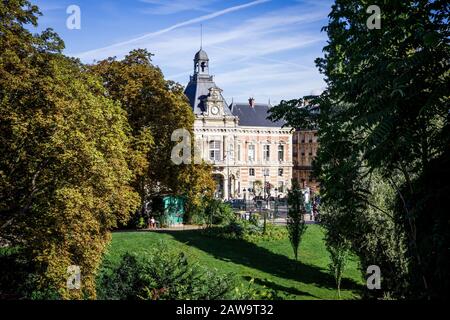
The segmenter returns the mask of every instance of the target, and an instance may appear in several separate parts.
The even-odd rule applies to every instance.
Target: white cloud
[[[303,6],[293,6],[268,13],[252,16],[246,19],[235,20],[230,25],[220,21],[206,25],[204,31],[203,47],[208,53],[210,60],[210,72],[215,75],[216,84],[222,88],[228,101],[245,101],[250,96],[254,96],[258,101],[265,102],[270,98],[272,103],[276,103],[283,99],[292,99],[323,90],[325,83],[315,67],[314,60],[320,53],[320,46],[325,43],[326,36],[317,30],[317,22],[326,18],[327,12],[324,6],[305,11]],[[203,18],[212,16],[208,15],[189,20],[149,34],[110,46],[86,52],[76,55],[86,62],[90,62],[94,59],[98,60],[111,56],[121,57],[131,50],[137,48],[146,48],[155,55],[153,59],[154,63],[160,66],[167,78],[186,84],[193,69],[193,57],[200,44],[199,28],[193,25]],[[222,16],[226,10],[241,10],[234,7],[214,13]],[[253,1],[245,5],[255,5],[263,2]],[[312,29],[312,23],[316,23]]]
[[[173,14],[186,11],[209,11],[208,6],[216,0],[192,0],[188,1],[184,0],[173,0],[169,1],[165,0],[140,0],[141,2],[149,4],[150,6],[141,12],[150,14],[159,15],[166,15]]]
[[[187,20],[157,31],[146,34],[142,36],[118,43],[102,48],[92,50],[82,53],[74,55],[82,59],[84,59],[104,54],[110,55],[109,52],[114,52],[122,50],[127,47],[131,45],[135,45],[145,40],[156,37],[182,27],[202,22],[208,20],[243,9],[260,4],[270,1],[271,0],[257,0],[245,4],[232,7],[205,15],[192,19]]]
[[[229,102],[232,98],[236,101],[244,101],[251,96],[260,102],[267,102],[270,98],[272,103],[276,103],[283,99],[287,100],[301,97],[310,94],[312,88],[323,87],[324,83],[320,75],[315,68],[303,69],[304,70],[293,69],[289,66],[281,63],[269,65],[265,63],[254,63],[244,68],[227,72],[221,73],[216,76],[216,81],[220,88],[230,88],[223,93]],[[236,82],[239,85],[235,86]]]

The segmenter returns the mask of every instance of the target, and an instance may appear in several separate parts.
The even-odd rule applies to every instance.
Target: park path
[[[148,232],[169,231],[179,231],[194,230],[203,229],[204,227],[205,226],[195,225],[182,225],[178,226],[174,226],[162,228],[153,228],[141,229],[137,231]]]

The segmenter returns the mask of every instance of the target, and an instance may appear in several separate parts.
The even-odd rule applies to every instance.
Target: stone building
[[[299,128],[293,133],[293,178],[297,180],[302,188],[310,188],[314,191],[319,189],[319,184],[313,173],[313,161],[317,154],[318,144],[318,133],[317,129],[309,130]],[[317,106],[305,105],[304,107],[310,108],[310,112],[319,112],[319,108]]]
[[[312,163],[317,153],[317,149],[318,145],[317,140],[317,130],[295,130],[293,137],[293,178],[297,180],[302,188],[309,187],[318,188],[318,183],[313,174]]]
[[[263,186],[270,186],[270,192],[272,196],[285,196],[292,177],[292,136],[290,128],[282,128],[283,122],[272,122],[266,119],[271,104],[256,103],[252,97],[247,103],[227,103],[222,94],[222,90],[215,84],[213,76],[209,74],[209,57],[203,49],[194,54],[194,73],[184,91],[195,113],[194,132],[196,143],[203,158],[213,164],[213,174],[217,183],[216,196],[224,199],[237,198],[251,199],[256,181],[260,181]]]

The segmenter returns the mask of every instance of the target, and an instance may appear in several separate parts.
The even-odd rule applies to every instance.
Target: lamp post
[[[231,189],[231,180],[230,176],[229,161],[229,155],[232,154],[232,150],[227,150],[225,153],[226,162],[227,170],[227,185],[226,187],[228,192],[227,193],[228,197],[227,201],[228,200],[230,199]]]
[[[247,191],[244,187],[243,191],[244,195],[244,210],[247,211],[246,206],[246,191]]]
[[[266,202],[266,209],[264,212],[264,223],[263,232],[265,235],[266,231],[267,216],[268,204],[268,198],[266,192],[266,187],[267,189],[266,182],[266,177],[269,176],[269,170],[265,169],[264,170],[264,186],[263,191],[264,189],[264,195]]]
[[[275,219],[278,215],[278,188],[275,188],[275,210],[273,218],[274,222],[275,220]]]

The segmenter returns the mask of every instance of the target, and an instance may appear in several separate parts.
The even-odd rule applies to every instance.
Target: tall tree
[[[93,73],[102,77],[109,96],[120,103],[128,114],[128,120],[133,131],[134,138],[140,141],[141,150],[145,156],[147,166],[142,175],[139,175],[136,186],[140,193],[143,203],[155,196],[168,193],[186,196],[187,210],[191,211],[192,207],[199,205],[201,197],[212,194],[214,187],[214,182],[211,175],[211,167],[205,164],[176,164],[171,161],[171,152],[177,142],[171,141],[172,133],[178,129],[186,129],[191,135],[192,151],[194,146],[193,131],[194,115],[181,86],[175,82],[165,80],[161,70],[152,64],[150,53],[144,49],[132,50],[122,61],[111,58],[99,62],[90,68]]]
[[[369,29],[366,23],[369,17],[366,12],[369,2],[352,0],[336,0],[329,16],[329,24],[324,28],[330,40],[324,49],[325,57],[316,60],[319,69],[326,76],[327,88],[318,101],[321,110],[318,118],[320,147],[315,165],[321,184],[322,205],[331,211],[325,219],[326,228],[340,233],[352,242],[352,247],[366,263],[381,264],[383,274],[394,281],[384,281],[384,290],[397,297],[431,298],[448,297],[449,280],[446,275],[449,268],[449,244],[448,203],[443,195],[448,192],[449,158],[448,151],[450,146],[448,100],[450,52],[449,41],[449,4],[445,1],[384,1],[381,5],[381,29]],[[295,105],[284,102],[274,110],[274,118],[288,117],[294,127],[309,121],[310,115],[302,116]],[[366,249],[374,243],[387,245],[389,254],[378,248],[379,258]],[[370,237],[359,237],[363,228]],[[401,262],[395,262],[396,254]]]
[[[296,260],[298,260],[298,249],[303,235],[307,228],[304,218],[304,216],[306,213],[304,202],[304,196],[302,191],[300,188],[297,180],[293,178],[292,183],[292,188],[288,192],[288,204],[289,208],[287,216],[287,228],[290,242],[293,249],[294,255]]]
[[[341,299],[341,284],[343,275],[348,258],[349,252],[349,246],[346,240],[336,242],[334,241],[326,241],[327,247],[327,251],[329,252],[330,258],[329,268],[330,272],[334,278],[336,283],[338,298]]]
[[[125,113],[119,105],[103,95],[104,89],[99,79],[87,74],[81,64],[62,55],[63,42],[53,31],[47,30],[39,35],[33,35],[23,26],[30,24],[36,26],[39,9],[24,0],[0,1],[0,110],[0,236],[7,239],[33,267],[33,273],[28,275],[33,287],[43,297],[50,294],[65,298],[76,298],[95,297],[95,274],[110,236],[109,230],[117,225],[118,221],[126,221],[139,204],[139,198],[130,185],[133,173],[129,168],[130,151],[129,144],[130,131]],[[81,271],[81,289],[68,290],[67,284],[67,270],[70,265],[79,266]]]

